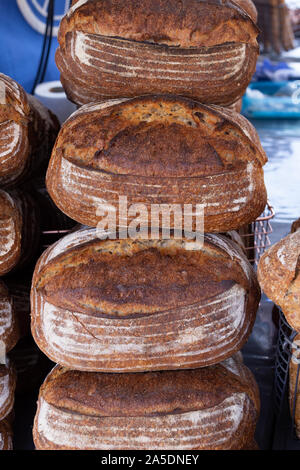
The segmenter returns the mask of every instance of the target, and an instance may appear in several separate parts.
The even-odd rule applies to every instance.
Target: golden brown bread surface
[[[38,219],[38,210],[35,202],[29,194],[20,190],[15,190],[5,191],[0,189],[0,276],[10,272],[14,269],[22,267],[29,263],[34,255],[38,247],[40,233]]]
[[[18,319],[17,321],[13,300],[4,282],[0,278],[0,350],[4,354],[8,352],[14,347],[18,340],[20,335],[19,328]]]
[[[56,55],[56,61],[61,73],[61,80],[69,98],[80,105],[105,98],[131,97],[152,93],[171,93],[192,97],[202,102],[229,105],[242,96],[253,75],[258,54],[256,17],[256,13],[252,3],[245,0],[236,2],[212,0],[208,2],[200,2],[196,0],[131,0],[125,3],[121,0],[77,1],[62,20],[58,37],[60,46]]]
[[[57,118],[34,97],[26,94],[24,90],[17,82],[3,74],[0,74],[0,187],[8,187],[15,186],[46,165],[59,128]]]
[[[260,407],[258,387],[250,371],[238,360],[231,358],[221,364],[197,370],[183,370],[133,374],[110,374],[79,372],[57,367],[49,374],[40,391],[33,432],[36,449],[152,449],[241,449],[252,440]]]
[[[207,106],[186,98],[160,95],[105,102],[83,106],[63,125],[53,150],[47,174],[47,188],[56,205],[72,219],[89,226],[96,226],[101,218],[96,212],[101,204],[111,204],[117,211],[117,223],[120,227],[124,222],[118,212],[119,196],[126,196],[129,204],[144,203],[150,215],[152,204],[203,204],[205,232],[222,232],[235,229],[252,221],[262,213],[266,203],[266,192],[262,168],[267,158],[254,128],[245,118],[231,110],[213,106]],[[148,225],[148,220],[141,220],[141,225]]]
[[[5,364],[0,364],[0,421],[7,417],[12,410],[14,402],[14,398],[16,383],[16,374],[14,368],[8,358]]]
[[[12,428],[9,419],[5,419],[1,421],[0,422],[0,451],[3,450],[12,450],[13,448],[12,433]]]
[[[206,235],[203,248],[195,248],[195,243],[187,240],[119,240],[98,240],[96,229],[82,229],[61,239],[44,253],[37,264],[33,278],[31,294],[32,333],[41,350],[52,360],[62,365],[80,370],[121,372],[199,367],[218,362],[239,350],[247,339],[252,329],[260,297],[260,292],[254,271],[237,245],[222,235]]]
[[[260,285],[262,289],[273,302],[280,306],[288,322],[292,328],[300,332],[300,229],[288,235],[268,249],[261,258],[259,263],[257,272]]]

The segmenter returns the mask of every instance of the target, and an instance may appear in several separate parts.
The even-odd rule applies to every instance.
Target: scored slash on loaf
[[[47,188],[56,205],[71,218],[85,225],[96,226],[101,219],[97,212],[100,205],[111,206],[107,211],[117,211],[117,226],[126,225],[119,213],[119,196],[127,196],[128,206],[137,203],[145,204],[149,216],[153,204],[193,204],[204,204],[204,232],[223,232],[236,229],[256,219],[263,211],[267,201],[263,170],[267,158],[254,128],[246,119],[231,110],[201,104],[187,98],[160,95],[136,98],[129,100],[116,100],[83,106],[69,118],[60,131],[53,151],[47,173]],[[140,215],[140,224],[148,226],[149,220]],[[193,231],[197,228],[193,217]],[[174,227],[175,222],[171,219],[170,226]]]
[[[71,371],[57,366],[49,374],[40,391],[33,432],[36,449],[118,450],[135,449],[205,449],[209,450],[234,449],[243,449],[253,445],[255,428],[260,406],[258,388],[251,373],[235,356],[220,364],[202,369],[185,371],[180,370],[151,373],[127,374],[108,374]]]
[[[252,330],[260,297],[260,292],[253,269],[237,245],[227,238],[220,235],[205,235],[204,247],[195,251],[194,242],[183,240],[99,240],[95,229],[90,228],[74,232],[60,240],[43,254],[36,267],[31,290],[32,333],[41,350],[53,361],[65,366],[80,370],[119,372],[201,367],[221,361],[242,348]]]
[[[80,105],[105,99],[136,96],[157,93],[170,93],[190,97],[205,103],[229,105],[238,100],[244,93],[254,73],[259,50],[257,40],[259,30],[256,25],[257,16],[254,5],[249,0],[223,1],[216,0],[204,1],[192,0],[183,2],[179,0],[132,0],[128,3],[121,0],[77,1],[61,21],[58,38],[59,46],[56,55],[56,62],[61,74],[61,81],[68,96],[71,100]]]

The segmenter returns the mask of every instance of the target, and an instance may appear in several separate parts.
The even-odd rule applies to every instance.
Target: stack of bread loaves
[[[260,260],[258,267],[258,278],[261,288],[270,299],[281,308],[283,314],[287,322],[295,333],[294,346],[292,350],[292,357],[289,365],[290,371],[289,379],[290,383],[290,399],[292,412],[295,400],[295,423],[297,435],[300,439],[300,380],[299,375],[300,367],[299,363],[300,351],[299,341],[300,337],[300,218],[293,223],[290,234],[289,234],[266,251]],[[295,390],[299,392],[295,395]]]
[[[6,417],[11,413],[14,401],[15,375],[12,364],[7,355],[16,344],[23,333],[23,325],[19,321],[17,309],[13,299],[14,293],[7,288],[9,274],[26,266],[33,260],[38,248],[39,238],[39,229],[38,208],[33,198],[24,187],[25,182],[30,181],[36,174],[46,170],[52,147],[59,129],[57,118],[33,97],[27,94],[21,86],[12,79],[0,73],[0,278],[0,418],[0,448],[6,449],[11,447],[11,420]]]
[[[243,94],[254,71],[258,53],[255,9],[251,1],[137,0],[80,0],[74,3],[61,23],[57,56],[62,82],[69,97],[81,107],[64,123],[55,144],[47,174],[47,187],[53,200],[63,212],[78,222],[87,225],[61,239],[47,249],[36,265],[31,291],[32,333],[39,347],[56,365],[41,386],[33,432],[37,449],[255,449],[254,434],[260,406],[257,385],[251,373],[244,365],[239,352],[251,334],[260,298],[260,290],[254,271],[238,244],[220,233],[235,230],[256,219],[264,209],[266,202],[263,167],[267,159],[255,130],[249,122],[230,108]],[[204,243],[176,233],[185,216],[170,218],[171,237],[157,236],[119,236],[134,220],[134,214],[119,211],[118,203],[123,196],[129,205],[140,205],[139,225],[150,235],[148,215],[156,205],[204,205]],[[116,220],[116,230],[104,239],[98,225],[101,220],[98,209],[104,204],[108,220]],[[166,228],[162,219],[158,229]]]

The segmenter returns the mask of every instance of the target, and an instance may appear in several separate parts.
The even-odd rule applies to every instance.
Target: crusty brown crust
[[[0,274],[1,276],[9,272],[16,266],[20,259],[21,255],[22,231],[22,216],[18,205],[12,195],[5,191],[0,190]]]
[[[116,449],[243,449],[253,438],[256,422],[260,407],[258,387],[250,371],[238,360],[231,358],[223,363],[202,369],[133,374],[109,374],[77,372],[57,367],[50,373],[40,390],[37,413],[35,419],[33,433],[36,449],[108,449]],[[68,443],[62,434],[70,437]],[[60,432],[62,440],[58,440]],[[91,424],[94,430],[91,434]]]
[[[23,267],[31,261],[38,247],[40,233],[38,219],[38,209],[32,197],[26,192],[19,190],[12,190],[8,191],[0,190],[0,276],[9,273],[14,269]]]
[[[69,98],[80,105],[102,99],[137,96],[152,93],[171,93],[190,97],[205,103],[228,105],[235,101],[243,95],[255,70],[258,53],[257,37],[258,30],[253,19],[257,19],[249,2],[237,2],[213,0],[209,2],[201,2],[194,0],[143,0],[131,0],[125,3],[121,0],[80,2],[72,8],[60,23],[59,40],[60,45],[56,55],[56,61],[61,73],[61,80]]]
[[[35,98],[27,94],[21,86],[12,79],[0,73],[0,185],[2,188],[16,186],[46,166],[57,134],[59,129],[59,124],[56,117]]]
[[[233,111],[215,106],[206,106],[186,98],[162,95],[88,105],[81,108],[63,125],[53,150],[47,173],[47,188],[56,205],[71,218],[85,225],[96,226],[102,217],[96,214],[100,204],[111,204],[117,211],[117,222],[121,227],[124,222],[118,212],[119,196],[127,196],[128,207],[136,203],[144,203],[150,215],[152,204],[186,204],[204,204],[204,232],[223,232],[236,229],[256,219],[263,211],[267,201],[262,168],[267,159],[254,128],[246,119]],[[141,216],[141,225],[148,225],[148,221]],[[171,219],[171,228],[175,225]]]
[[[0,422],[0,451],[11,450],[13,450],[12,428],[9,419],[5,419],[1,421]]]
[[[182,240],[98,240],[96,229],[83,229],[64,237],[44,253],[37,264],[33,278],[31,294],[32,333],[41,350],[53,361],[77,370],[120,372],[200,367],[219,362],[241,349],[252,330],[260,297],[260,293],[254,272],[237,245],[222,235],[206,235],[204,248],[198,251],[193,242]]]
[[[4,282],[0,278],[0,345],[2,345],[2,352],[3,350],[7,353],[15,346],[20,336],[19,325],[16,316],[15,308],[13,300]]]
[[[16,384],[16,375],[15,370],[8,358],[5,364],[0,364],[0,421],[7,417],[12,410],[13,409],[15,392]]]
[[[257,272],[260,285],[262,289],[273,302],[280,306],[287,320],[291,327],[300,332],[300,229],[295,232],[290,234],[269,248],[260,259]]]

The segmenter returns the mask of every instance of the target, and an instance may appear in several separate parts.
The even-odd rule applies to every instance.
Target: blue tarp
[[[0,71],[16,80],[30,93],[39,64],[43,41],[43,35],[33,29],[20,11],[16,0],[0,0]],[[45,81],[59,80],[59,72],[55,64],[54,56],[57,45],[57,40],[55,36],[53,39]],[[44,0],[21,0],[28,4],[28,8],[35,14],[39,21],[44,21],[46,25],[46,20],[36,7],[37,4],[42,10],[48,4]],[[65,0],[56,0],[55,5],[55,13],[63,13],[66,4]]]

